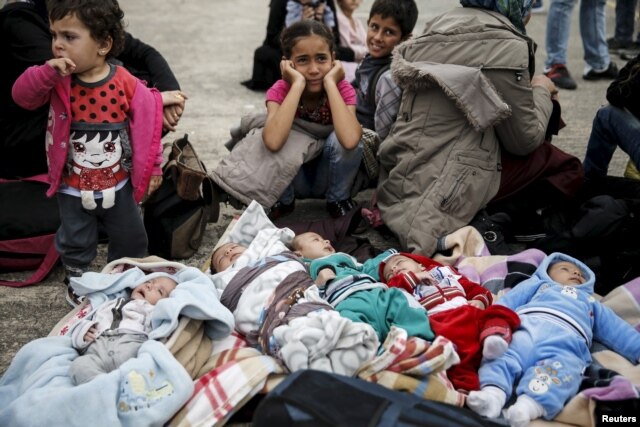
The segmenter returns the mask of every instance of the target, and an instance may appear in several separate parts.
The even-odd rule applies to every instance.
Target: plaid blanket
[[[234,413],[256,394],[269,392],[284,379],[284,369],[274,358],[264,355],[257,350],[248,346],[247,342],[236,332],[223,341],[214,341],[214,352],[207,365],[210,369],[208,373],[196,381],[194,394],[181,410],[175,415],[168,425],[174,427],[185,427],[205,425],[212,426],[223,426]],[[451,342],[439,336],[432,344],[415,337],[407,338],[407,332],[398,328],[392,328],[379,355],[361,368],[358,374],[360,378],[383,385],[392,389],[414,393],[425,398],[462,406],[464,402],[464,396],[454,390],[444,374],[447,368],[459,360]]]

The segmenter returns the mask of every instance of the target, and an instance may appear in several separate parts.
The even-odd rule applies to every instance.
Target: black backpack
[[[355,378],[313,370],[301,370],[292,374],[262,399],[256,410],[252,422],[254,427],[286,427],[290,426],[305,427],[357,427],[362,426],[407,427],[411,426],[432,427],[452,426],[471,427],[499,426],[469,410],[438,402],[425,400],[415,395],[404,392],[391,390],[380,385]]]

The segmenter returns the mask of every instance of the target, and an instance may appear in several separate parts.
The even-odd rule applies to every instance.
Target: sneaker
[[[601,71],[597,71],[590,67],[583,75],[583,79],[592,81],[594,80],[607,79],[612,80],[610,79],[615,79],[618,75],[618,68],[614,62],[610,62],[609,66],[605,70]]]
[[[621,59],[626,60],[630,60],[636,58],[640,53],[640,41],[636,41],[631,44],[631,46],[621,51],[620,50],[620,55]]]
[[[278,201],[272,206],[269,212],[268,217],[273,221],[290,214],[294,211],[295,207],[295,199],[291,203],[287,204],[281,203],[283,202]]]
[[[544,7],[543,2],[542,0],[534,0],[532,4],[531,11],[531,12],[535,14],[537,13],[541,13],[545,11]]]
[[[546,70],[544,73],[548,78],[552,80],[555,85],[559,88],[570,90],[573,90],[577,88],[577,84],[570,74],[568,70],[564,64],[553,64],[550,69]]]
[[[346,215],[352,210],[356,207],[356,204],[351,198],[343,200],[334,202],[327,202],[326,208],[332,218],[338,218]]]
[[[614,38],[616,37],[612,37],[608,39],[607,38],[607,42],[609,53],[617,54],[622,50],[631,47],[632,43],[633,42],[627,41],[619,41],[621,40]]]

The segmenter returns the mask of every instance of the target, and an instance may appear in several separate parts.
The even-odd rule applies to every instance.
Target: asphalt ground
[[[227,151],[223,144],[229,137],[229,130],[244,112],[264,110],[264,93],[250,91],[239,83],[251,76],[253,51],[264,40],[268,11],[268,0],[121,0],[129,30],[133,35],[158,49],[168,60],[184,91],[189,96],[185,112],[176,132],[165,137],[164,142],[169,142],[187,133],[208,169],[213,170],[219,160]],[[58,265],[45,281],[37,285],[21,288],[0,287],[0,372],[4,373],[15,353],[27,342],[47,335],[52,328],[70,309],[64,298],[63,269]],[[606,102],[605,95],[608,81],[588,82],[580,78],[584,65],[576,6],[571,31],[568,68],[578,83],[578,90],[560,92],[563,117],[568,126],[554,140],[555,145],[583,159],[594,116],[598,108]],[[223,205],[219,222],[208,225],[206,236],[198,253],[183,263],[201,267],[233,216],[241,212]],[[419,35],[426,20],[459,4],[454,0],[417,0],[420,15],[414,33]],[[547,13],[535,14],[527,29],[539,46],[537,53],[537,71],[541,72],[545,56],[544,43]],[[298,201],[293,219],[317,219],[325,216],[324,201]],[[621,176],[627,158],[617,150],[609,173]],[[102,244],[92,269],[99,272],[106,262],[106,248]],[[356,16],[366,22],[372,0],[364,0]],[[612,35],[614,26],[613,3],[607,6],[608,35]],[[370,237],[373,243],[382,246],[393,246],[394,242],[373,233]],[[367,191],[356,197],[361,203],[370,200],[371,191]],[[1,276],[14,279],[25,276],[19,273]],[[613,57],[620,67],[625,62]]]

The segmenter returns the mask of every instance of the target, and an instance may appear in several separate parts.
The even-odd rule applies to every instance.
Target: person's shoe
[[[532,4],[531,11],[531,12],[535,14],[538,13],[542,13],[546,10],[544,8],[543,1],[541,0],[534,0]]]
[[[610,63],[606,70],[598,71],[590,67],[583,75],[583,79],[591,81],[604,79],[608,79],[610,80],[615,79],[618,75],[618,68],[614,62],[610,62]]]
[[[568,70],[564,64],[553,64],[549,70],[545,70],[544,74],[559,88],[570,90],[573,90],[577,88],[577,84],[570,74]]]
[[[356,203],[350,198],[344,200],[333,202],[327,202],[326,208],[332,218],[338,218],[347,215],[350,211],[356,207]]]
[[[636,41],[631,44],[631,46],[621,51],[620,50],[620,55],[621,59],[626,60],[630,60],[636,58],[639,54],[640,56],[640,41]]]
[[[269,211],[268,217],[273,221],[288,215],[294,211],[295,207],[295,200],[288,204],[285,204],[279,201],[274,204]]]
[[[619,41],[621,40],[614,38],[616,37],[612,37],[608,39],[607,38],[607,42],[609,53],[613,54],[617,54],[621,52],[620,51],[628,48],[631,47],[632,43],[627,41]]]

